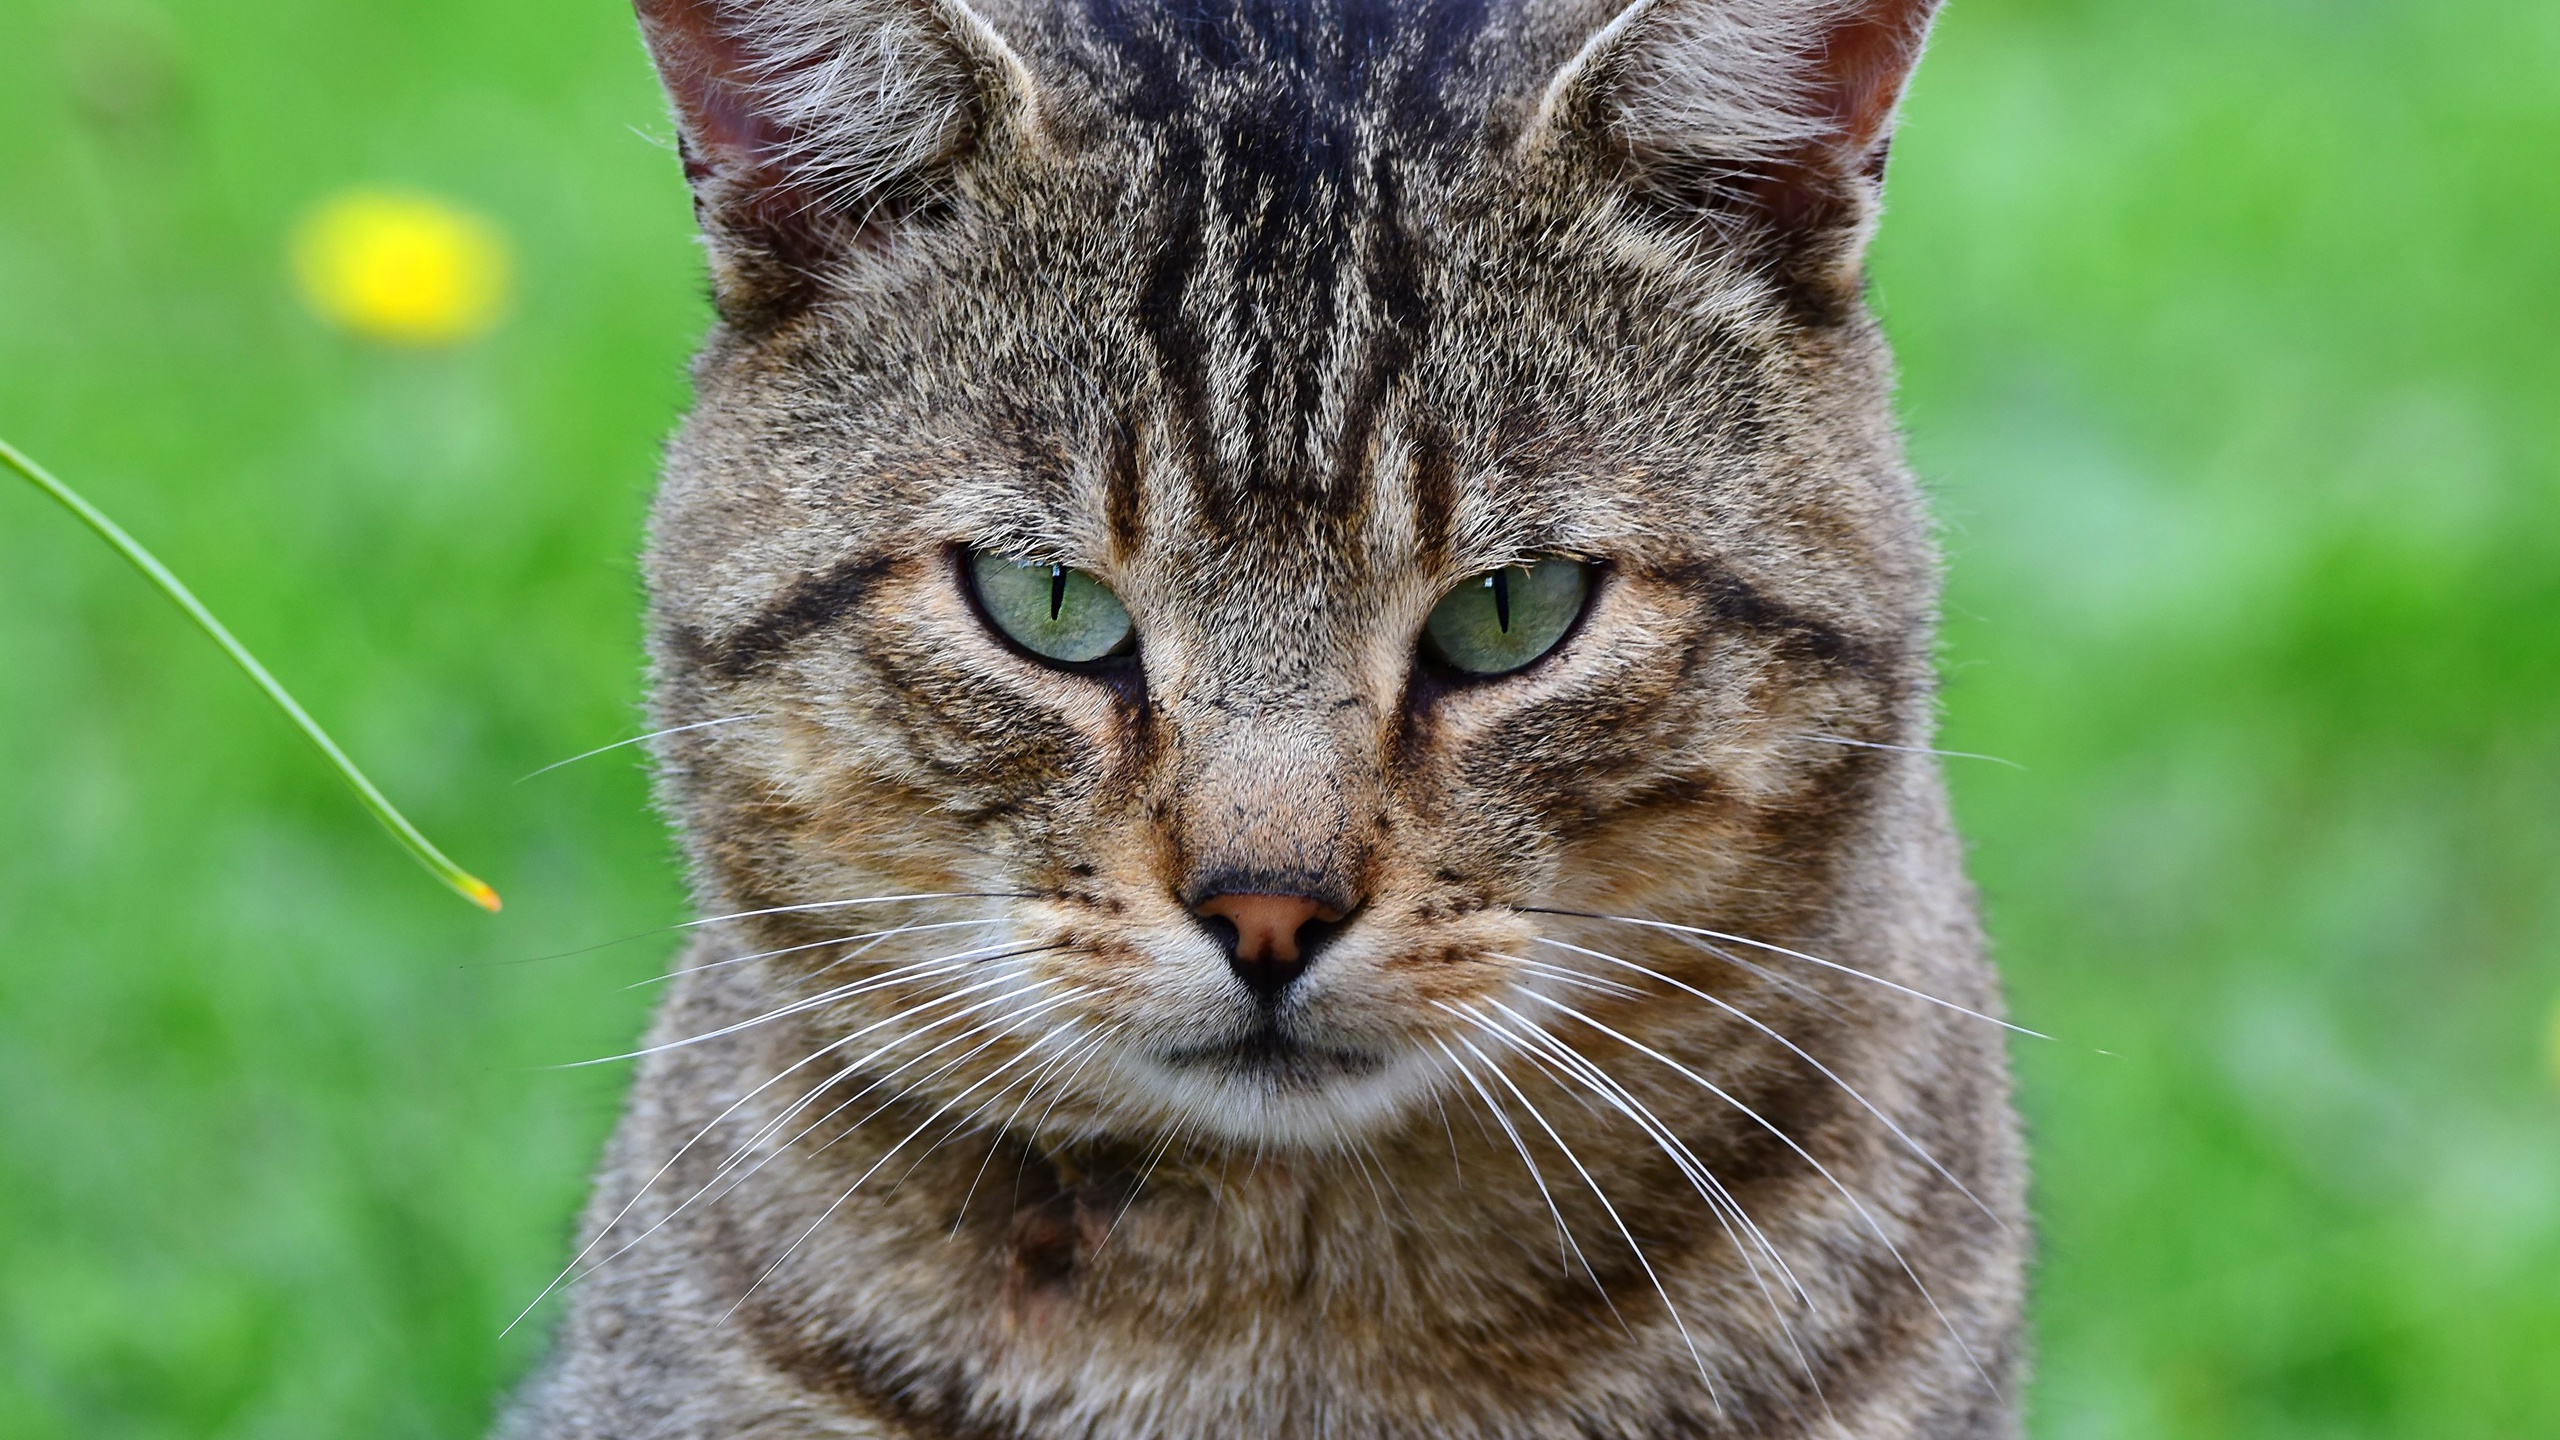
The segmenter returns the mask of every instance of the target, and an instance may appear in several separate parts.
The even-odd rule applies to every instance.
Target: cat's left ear
[[[1923,46],[1939,0],[1637,0],[1593,36],[1550,83],[1522,143],[1531,155],[1597,164],[1606,182],[1626,186],[1645,202],[1710,224],[1806,281],[1855,284],[1856,265],[1875,212],[1895,110]]]
[[[951,180],[964,165],[1036,141],[1041,95],[1019,56],[964,0],[634,0],[640,25],[676,113],[686,173],[713,259],[724,312],[775,311],[804,296],[826,269],[877,251],[949,193]]]

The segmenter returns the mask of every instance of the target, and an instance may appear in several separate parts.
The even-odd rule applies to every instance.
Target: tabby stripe
[[[870,586],[891,568],[892,562],[879,556],[845,559],[821,574],[807,576],[744,625],[714,640],[688,631],[678,638],[681,648],[698,663],[731,681],[742,679],[763,668],[798,641],[830,627],[863,598]]]
[[[1836,666],[1870,679],[1882,676],[1885,660],[1870,643],[1826,621],[1774,600],[1738,575],[1716,564],[1697,564],[1662,572],[1677,586],[1701,597],[1722,624],[1789,641],[1792,649],[1823,664]]]
[[[1138,298],[1135,319],[1156,352],[1160,377],[1171,408],[1167,417],[1173,442],[1205,511],[1214,508],[1210,492],[1213,464],[1208,436],[1211,419],[1206,384],[1209,346],[1183,311],[1183,301],[1192,276],[1202,262],[1204,222],[1197,178],[1203,157],[1196,137],[1178,133],[1169,136],[1161,154],[1156,189],[1165,196],[1166,214],[1157,250]]]

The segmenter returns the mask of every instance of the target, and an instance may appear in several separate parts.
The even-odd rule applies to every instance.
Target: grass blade
[[[383,794],[285,688],[164,564],[105,514],[14,446],[0,439],[0,459],[71,512],[122,555],[195,622],[303,733],[392,836],[440,881],[484,910],[497,912],[502,901],[492,887],[462,869],[431,843]]]

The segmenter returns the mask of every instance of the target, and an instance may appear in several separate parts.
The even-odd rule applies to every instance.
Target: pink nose
[[[1305,896],[1272,894],[1219,894],[1197,905],[1194,912],[1205,920],[1222,921],[1234,931],[1229,950],[1230,964],[1242,980],[1266,1001],[1275,1001],[1306,967],[1303,931],[1311,922],[1327,924],[1341,920],[1343,913]]]
[[[1338,922],[1341,913],[1309,898],[1294,895],[1230,894],[1216,896],[1196,907],[1200,915],[1227,919],[1237,930],[1235,949],[1238,959],[1258,963],[1269,961],[1296,963],[1300,959],[1299,932],[1309,921]]]

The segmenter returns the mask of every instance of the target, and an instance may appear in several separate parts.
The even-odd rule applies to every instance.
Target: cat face
[[[661,723],[699,726],[664,743],[665,782],[714,914],[741,910],[777,992],[944,1108],[1039,1102],[1057,1126],[1261,1147],[1337,1144],[1421,1114],[1468,1070],[1469,1012],[1603,993],[1608,981],[1551,944],[1577,911],[1722,919],[1770,934],[1820,897],[1869,767],[1922,705],[1930,563],[1884,413],[1885,360],[1853,297],[1862,154],[1730,152],[1725,170],[1667,163],[1652,189],[1628,184],[1627,100],[1594,123],[1568,42],[1447,4],[1378,17],[1276,7],[1189,29],[1097,8],[1004,30],[969,13],[918,40],[959,70],[896,120],[934,163],[877,190],[857,215],[827,177],[871,172],[771,159],[858,143],[805,120],[738,139],[676,83],[728,318],[697,372],[701,403],[674,446],[651,559]],[[704,7],[665,6],[652,40],[711,74],[738,29],[685,29]],[[1621,86],[1680,38],[1675,28],[1606,63]],[[1633,1031],[1698,1021],[1630,1013]]]

